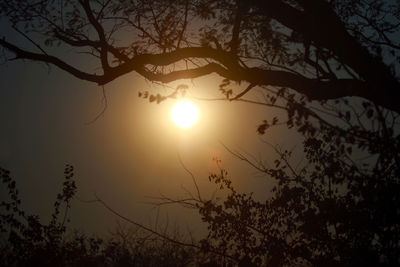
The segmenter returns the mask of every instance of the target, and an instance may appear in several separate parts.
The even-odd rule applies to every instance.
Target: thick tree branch
[[[245,5],[244,1],[236,1],[238,6],[236,12],[233,24],[232,31],[232,35],[231,39],[230,44],[231,53],[235,55],[237,54],[237,51],[240,44],[239,33],[240,35],[240,28],[242,21],[243,13],[246,12]]]
[[[359,96],[377,103],[389,109],[400,112],[400,108],[398,103],[383,93],[384,91],[377,88],[367,82],[354,79],[337,79],[326,81],[321,81],[284,71],[270,70],[266,70],[259,68],[244,68],[234,63],[228,52],[206,47],[182,48],[169,53],[150,55],[151,54],[137,56],[132,60],[138,64],[143,66],[149,64],[159,66],[169,65],[190,57],[213,59],[222,65],[212,63],[205,66],[194,69],[176,71],[166,74],[158,73],[139,72],[149,79],[164,82],[169,82],[177,79],[194,78],[212,73],[216,73],[225,78],[237,81],[246,81],[252,84],[259,85],[265,85],[285,87],[291,88],[305,95],[311,100],[326,100],[339,98],[349,96]]]
[[[183,48],[170,52],[159,54],[144,54],[136,56],[128,61],[116,67],[111,67],[102,75],[94,75],[83,72],[52,56],[33,53],[25,51],[9,43],[4,40],[0,40],[0,44],[11,51],[16,54],[17,58],[21,58],[50,63],[64,70],[81,79],[91,81],[103,85],[125,74],[135,71],[151,81],[157,81],[165,83],[181,79],[191,79],[215,73],[225,78],[236,81],[245,81],[251,84],[257,85],[287,87],[305,95],[311,100],[326,100],[335,99],[348,96],[355,96],[362,97],[394,111],[400,112],[399,104],[380,90],[367,82],[354,79],[338,79],[326,81],[310,78],[284,71],[274,70],[267,70],[255,67],[253,68],[243,68],[233,60],[231,54],[228,52],[208,47],[197,47]],[[168,73],[155,73],[150,71],[145,68],[146,65],[160,66],[167,66],[189,58],[195,58],[212,59],[219,63],[212,63],[191,69],[173,71]]]
[[[257,7],[270,17],[278,21],[287,27],[313,41],[317,46],[326,48],[331,51],[339,58],[341,62],[350,67],[369,84],[362,96],[368,99],[373,99],[380,98],[379,102],[387,108],[399,111],[399,105],[397,102],[400,97],[400,83],[392,74],[387,66],[383,63],[381,59],[374,56],[353,37],[347,32],[344,25],[326,1],[320,0],[297,0],[303,7],[305,11],[301,11],[278,0],[260,1],[262,0],[255,0],[251,3]]]

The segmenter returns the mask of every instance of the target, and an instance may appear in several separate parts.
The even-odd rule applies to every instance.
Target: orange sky
[[[140,222],[146,223],[154,219],[155,208],[141,202],[150,200],[145,196],[158,196],[160,192],[172,196],[184,196],[183,186],[189,189],[193,188],[190,178],[179,163],[179,154],[188,169],[192,171],[198,180],[200,188],[210,195],[214,187],[208,183],[207,175],[216,167],[211,158],[216,156],[222,159],[222,163],[232,175],[233,182],[242,190],[254,191],[263,198],[269,182],[255,171],[228,153],[219,142],[244,153],[248,153],[272,163],[274,156],[271,149],[260,141],[263,137],[270,142],[285,145],[290,148],[295,146],[296,140],[292,135],[283,135],[280,129],[273,129],[261,137],[255,131],[264,118],[272,118],[277,111],[247,104],[218,101],[195,101],[200,110],[200,118],[196,126],[184,131],[172,123],[168,114],[175,101],[170,99],[158,105],[137,97],[139,91],[148,90],[154,93],[167,93],[162,89],[148,84],[136,74],[129,74],[106,86],[108,107],[104,115],[92,124],[87,125],[102,109],[102,93],[100,88],[93,84],[81,81],[53,67],[49,74],[45,66],[32,63],[13,62],[1,66],[0,93],[0,118],[5,126],[0,134],[0,165],[10,170],[21,192],[21,197],[28,210],[48,216],[57,193],[61,186],[64,163],[74,164],[78,188],[78,197],[82,199],[92,199],[94,191],[105,201],[127,216]],[[104,209],[95,204],[87,204],[75,201],[73,205],[72,226],[99,232],[112,227],[116,219]],[[218,88],[219,79],[213,75],[193,81],[182,81],[189,85],[189,97],[221,97]],[[164,209],[163,214],[169,213],[169,220],[193,225],[192,221],[198,221],[197,215],[185,216],[180,209]]]

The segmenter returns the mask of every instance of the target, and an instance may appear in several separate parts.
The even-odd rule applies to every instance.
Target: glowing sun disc
[[[175,124],[181,128],[185,129],[190,127],[194,125],[197,121],[199,116],[199,111],[197,107],[191,102],[187,100],[184,100],[180,101],[174,105],[171,111],[171,118]]]

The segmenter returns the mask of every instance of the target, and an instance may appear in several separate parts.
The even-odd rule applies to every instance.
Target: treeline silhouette
[[[68,164],[65,169],[65,178],[62,190],[57,196],[50,222],[45,225],[37,215],[28,215],[21,207],[21,201],[16,184],[7,170],[0,168],[1,181],[8,191],[8,199],[1,201],[0,226],[1,233],[0,258],[1,266],[186,266],[204,260],[191,248],[183,247],[135,228],[126,228],[119,225],[115,226],[115,232],[108,238],[98,237],[90,233],[83,233],[77,230],[68,229],[68,211],[71,207],[70,203],[75,195],[77,189],[75,185],[73,167]],[[178,238],[177,234],[174,238]]]

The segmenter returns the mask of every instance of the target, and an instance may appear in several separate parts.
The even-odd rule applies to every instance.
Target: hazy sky
[[[172,196],[184,196],[182,186],[193,190],[191,179],[179,163],[179,154],[188,169],[192,171],[198,180],[201,189],[209,195],[213,191],[207,179],[209,173],[216,169],[211,159],[216,156],[222,159],[223,164],[232,175],[235,185],[246,191],[255,191],[262,197],[268,184],[267,180],[228,153],[219,142],[242,152],[247,152],[268,162],[273,162],[272,150],[262,143],[256,129],[263,119],[272,118],[276,111],[246,104],[217,101],[195,101],[200,110],[200,118],[197,125],[185,131],[177,127],[170,121],[169,112],[175,100],[168,100],[158,105],[138,97],[138,91],[149,90],[153,93],[167,93],[166,89],[149,84],[133,72],[105,86],[107,96],[108,108],[97,121],[87,124],[102,111],[102,90],[97,85],[80,80],[53,67],[27,61],[13,61],[0,66],[0,119],[2,126],[0,133],[0,166],[10,170],[17,183],[24,205],[28,211],[41,214],[45,219],[50,214],[56,195],[61,188],[65,163],[74,165],[79,199],[92,199],[95,192],[112,207],[129,217],[145,224],[154,220],[155,208],[142,202],[150,200],[145,196],[157,196],[161,193]],[[101,233],[113,227],[116,218],[99,205],[74,201],[72,211],[72,226]],[[214,75],[192,81],[183,81],[172,84],[186,83],[189,87],[189,97],[222,97],[218,91],[219,78]],[[269,142],[293,148],[296,142],[290,135],[282,135],[279,129],[273,129],[261,138]],[[199,219],[194,215],[190,217],[180,209],[163,209],[162,217],[168,213],[170,221],[191,224]]]

